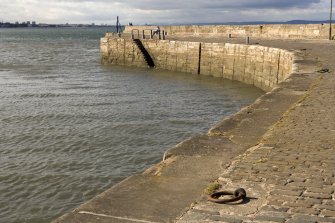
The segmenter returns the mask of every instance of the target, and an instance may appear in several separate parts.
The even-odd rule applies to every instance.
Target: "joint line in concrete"
[[[158,223],[156,222],[148,221],[144,220],[134,219],[132,218],[120,217],[108,215],[96,213],[85,211],[81,211],[77,212],[80,214],[84,214],[96,216],[102,217],[111,218],[122,220],[132,221],[132,222],[149,223]]]

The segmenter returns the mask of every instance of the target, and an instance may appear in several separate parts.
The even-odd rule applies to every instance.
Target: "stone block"
[[[280,190],[276,189],[278,190],[274,190],[269,193],[272,195],[280,195],[291,196],[295,196],[299,197],[303,192],[303,190]]]
[[[335,218],[335,211],[331,210],[322,210],[320,214],[321,216],[326,217],[330,217]]]
[[[269,215],[258,215],[253,219],[257,221],[255,222],[263,222],[261,221],[265,222],[263,221],[270,222],[280,222],[284,223],[286,220],[285,218],[281,217],[277,217]]]
[[[298,213],[312,215],[317,215],[321,212],[317,209],[313,208],[299,207],[295,207],[297,208],[293,208],[289,210],[293,213]]]
[[[307,192],[303,193],[303,196],[306,197],[320,199],[332,199],[332,195],[331,194],[315,193],[310,192]]]

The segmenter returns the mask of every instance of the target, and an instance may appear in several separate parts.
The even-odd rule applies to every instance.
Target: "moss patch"
[[[215,181],[216,182],[213,182],[207,186],[204,190],[204,193],[208,195],[213,193],[221,188],[221,184],[219,182]]]

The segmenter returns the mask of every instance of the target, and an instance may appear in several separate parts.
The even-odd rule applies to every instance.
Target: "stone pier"
[[[294,53],[289,51],[271,47],[266,47],[258,45],[248,45],[225,43],[193,42],[185,41],[169,40],[141,39],[142,43],[154,61],[157,69],[163,69],[194,74],[207,75],[235,80],[256,86],[266,91],[270,91],[275,86],[282,81],[292,72],[294,60]],[[102,63],[129,66],[144,67],[148,66],[141,52],[130,38],[124,38],[114,37],[107,33],[106,37],[102,38],[100,47]]]
[[[200,62],[200,74],[233,79],[252,84],[268,91],[252,104],[219,122],[204,135],[195,136],[166,151],[163,161],[155,165],[144,172],[130,177],[67,214],[55,220],[54,223],[66,222],[118,222],[122,223],[141,222],[186,222],[227,222],[231,223],[266,222],[335,222],[335,98],[335,42],[311,36],[310,40],[302,39],[273,39],[254,37],[250,39],[250,45],[238,45],[245,42],[245,37],[229,39],[214,35],[210,36],[191,35],[168,35],[166,40],[144,40],[144,44],[155,61],[157,68],[188,72],[192,75],[197,75]],[[131,39],[106,37],[101,40],[102,62],[122,65],[145,66],[140,54],[133,45]],[[212,203],[206,200],[206,192],[214,183],[222,188],[213,188],[220,190],[234,190],[238,187],[243,187],[247,192],[247,200],[230,205]],[[201,58],[199,61],[199,50],[201,50]],[[263,26],[263,32],[268,28]]]

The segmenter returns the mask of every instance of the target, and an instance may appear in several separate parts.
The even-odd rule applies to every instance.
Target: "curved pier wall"
[[[161,30],[163,30],[169,35],[185,36],[189,35],[202,36],[210,35],[219,36],[228,36],[229,33],[234,37],[245,37],[272,38],[299,39],[329,39],[329,24],[268,24],[264,25],[207,25],[201,26],[197,25],[181,26],[160,26]],[[142,35],[142,29],[147,33],[151,30],[155,30],[157,26],[126,26],[124,32],[129,33],[134,29],[138,29]],[[335,30],[335,24],[331,27]],[[335,34],[333,34],[333,39],[335,36]]]
[[[141,40],[144,46],[154,61],[156,68],[195,74],[208,75],[225,78],[251,84],[266,91],[270,91],[275,85],[282,81],[291,73],[293,64],[294,57],[293,53],[285,50],[255,45],[246,45],[223,43],[211,43],[159,40]],[[101,41],[100,49],[101,53],[101,60],[103,64],[110,64],[143,67],[147,67],[144,57],[138,48],[131,39],[118,38],[107,35]]]

